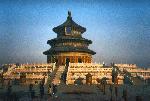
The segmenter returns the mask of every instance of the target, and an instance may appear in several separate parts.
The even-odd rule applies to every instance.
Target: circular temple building
[[[89,49],[88,48],[89,44],[92,44],[92,41],[84,38],[83,39],[82,35],[86,30],[87,29],[79,25],[73,21],[71,16],[71,12],[68,11],[68,16],[66,21],[62,24],[58,26],[53,28],[53,30],[56,34],[57,32],[57,38],[52,39],[47,41],[47,45],[48,43],[51,47],[50,49],[42,53],[46,55],[47,55],[47,62],[50,63],[56,62],[58,66],[59,65],[65,65],[65,64],[70,62],[73,63],[88,63],[92,62],[92,55],[96,54],[95,52]]]

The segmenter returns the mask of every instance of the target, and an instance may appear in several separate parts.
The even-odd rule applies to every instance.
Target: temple
[[[42,53],[46,55],[47,55],[47,63],[45,64],[24,64],[16,65],[18,64],[4,65],[3,64],[2,69],[0,72],[0,81],[1,81],[5,84],[7,84],[17,82],[24,85],[34,84],[36,85],[41,83],[42,82],[45,84],[51,84],[59,85],[62,83],[69,85],[75,85],[80,82],[80,83],[85,84],[100,84],[100,80],[103,80],[103,78],[106,78],[107,84],[124,84],[128,83],[136,85],[143,84],[150,84],[150,69],[146,69],[138,67],[136,64],[118,64],[112,63],[109,65],[104,64],[106,63],[93,63],[92,60],[92,55],[96,54],[96,53],[88,48],[89,45],[92,44],[92,41],[84,38],[83,39],[82,35],[86,30],[87,29],[83,27],[74,22],[71,15],[71,12],[68,12],[68,16],[66,21],[62,24],[58,26],[53,28],[53,31],[57,34],[57,38],[52,39],[47,41],[47,42],[51,47],[50,49]]]
[[[83,39],[82,35],[86,30],[87,29],[79,25],[75,22],[74,22],[72,18],[71,13],[72,12],[68,11],[68,16],[66,21],[62,24],[58,26],[53,28],[53,31],[57,34],[57,38],[52,39],[47,41],[47,45],[48,43],[51,47],[50,49],[42,53],[46,55],[47,55],[47,63],[52,63],[56,62],[57,65],[65,65],[65,64],[70,62],[71,63],[91,63],[92,61],[92,55],[96,54],[95,52],[89,49],[88,48],[89,44],[92,44],[92,41],[84,38]]]

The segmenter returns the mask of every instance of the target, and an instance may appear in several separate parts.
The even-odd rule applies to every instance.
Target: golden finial
[[[71,11],[68,11],[68,17],[71,17]]]

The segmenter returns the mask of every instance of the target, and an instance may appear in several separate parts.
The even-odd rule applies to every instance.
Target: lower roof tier
[[[97,53],[87,48],[75,47],[53,47],[55,48],[50,48],[50,49],[42,53],[46,55],[51,55],[62,52],[81,52],[88,53],[93,55]]]
[[[50,45],[58,43],[67,42],[83,42],[88,44],[92,44],[92,41],[84,38],[68,38],[62,37],[64,38],[55,38],[47,41],[47,44],[51,44]]]

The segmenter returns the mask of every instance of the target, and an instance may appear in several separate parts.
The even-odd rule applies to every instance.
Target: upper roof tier
[[[69,42],[79,42],[83,43],[92,44],[92,41],[84,38],[67,38],[63,37],[65,38],[55,38],[47,41],[47,44],[51,44],[50,45],[58,43]]]
[[[72,20],[71,13],[72,12],[68,11],[68,16],[66,21],[62,24],[58,26],[53,28],[53,31],[58,34],[64,34],[66,29],[64,28],[69,27],[71,27],[71,29],[75,29],[75,30],[80,32],[83,33],[86,31],[86,28],[83,27],[79,25],[75,22]]]

